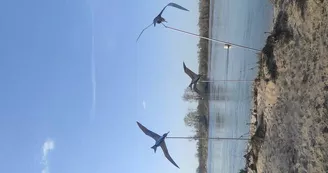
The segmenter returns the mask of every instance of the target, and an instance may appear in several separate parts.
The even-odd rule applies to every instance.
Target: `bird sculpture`
[[[191,87],[189,88],[193,89],[192,84],[194,84],[194,88],[195,87],[198,81],[202,75],[198,74],[195,73],[188,68],[186,66],[184,62],[183,63],[184,72],[188,75],[189,75],[189,76],[192,80],[188,87]]]
[[[201,100],[204,100],[204,93],[200,91],[197,87],[197,85],[194,85],[193,89],[198,95]]]
[[[161,147],[166,158],[174,165],[178,168],[180,168],[179,167],[174,161],[169,154],[168,150],[166,146],[165,141],[164,141],[167,136],[169,132],[165,133],[161,136],[149,130],[137,121],[137,123],[139,127],[145,134],[149,136],[155,140],[155,144],[151,147],[154,151],[155,154],[156,152],[156,148],[160,146]]]
[[[138,41],[138,40],[144,31],[150,27],[152,25],[154,25],[155,28],[156,24],[159,24],[163,22],[167,22],[162,16],[162,14],[166,8],[167,7],[169,6],[177,8],[185,11],[189,11],[189,10],[175,3],[171,2],[172,3],[168,3],[155,18],[154,18],[152,23],[142,30],[138,37],[136,41]]]

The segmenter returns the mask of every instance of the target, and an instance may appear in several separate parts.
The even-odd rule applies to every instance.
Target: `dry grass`
[[[260,63],[260,71],[257,79],[254,83],[254,94],[256,90],[256,95],[253,100],[255,109],[257,113],[257,121],[262,118],[264,122],[258,123],[262,126],[258,129],[264,133],[255,133],[256,126],[251,127],[251,132],[253,136],[249,146],[249,161],[247,166],[251,167],[258,172],[280,172],[284,173],[289,172],[311,172],[315,173],[328,172],[328,143],[326,140],[328,136],[327,132],[328,120],[328,82],[327,78],[328,68],[328,2],[323,0],[291,0],[287,1],[279,0],[275,0],[275,23],[272,33],[268,38],[266,47],[263,51],[264,54]],[[252,172],[250,168],[248,172]]]

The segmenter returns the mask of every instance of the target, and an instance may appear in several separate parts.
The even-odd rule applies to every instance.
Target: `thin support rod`
[[[202,81],[198,81],[201,82],[208,82],[221,81],[235,82],[251,82],[255,80],[204,80]]]
[[[178,139],[208,139],[223,140],[251,140],[247,138],[226,138],[228,137],[224,138],[216,137],[217,138],[213,137],[204,138],[200,137],[167,137],[165,138]]]
[[[178,29],[168,26],[166,26],[166,25],[162,23],[162,25],[166,28],[180,32],[188,34],[201,38],[212,41],[220,43],[223,43],[229,46],[232,45],[238,47],[249,49],[255,51],[261,51],[261,50],[245,46],[241,45],[228,42],[227,42],[220,40],[206,37],[199,35],[189,32]]]

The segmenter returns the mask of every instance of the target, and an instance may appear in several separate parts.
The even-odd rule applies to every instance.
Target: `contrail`
[[[90,5],[91,19],[91,33],[92,37],[91,52],[91,74],[92,92],[92,104],[90,112],[90,119],[93,120],[95,116],[96,110],[95,112],[96,104],[96,72],[94,52],[94,36],[93,29],[94,31],[93,18],[94,18],[92,6],[93,5],[89,4]]]
[[[92,52],[91,59],[91,75],[92,91],[92,106],[90,111],[90,115],[91,119],[93,119],[95,115],[96,98],[96,75],[95,66],[94,49],[94,37],[92,34],[92,47],[91,54]]]

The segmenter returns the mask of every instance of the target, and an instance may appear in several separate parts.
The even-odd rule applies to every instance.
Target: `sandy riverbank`
[[[328,2],[325,0],[272,0],[274,5],[274,22],[271,34],[267,39],[267,43],[259,57],[259,71],[257,79],[254,82],[253,88],[254,96],[253,101],[254,115],[251,120],[255,123],[250,127],[252,139],[248,147],[248,152],[245,156],[249,173],[255,170],[260,173],[279,172],[311,172],[315,173],[328,172],[328,74]]]

